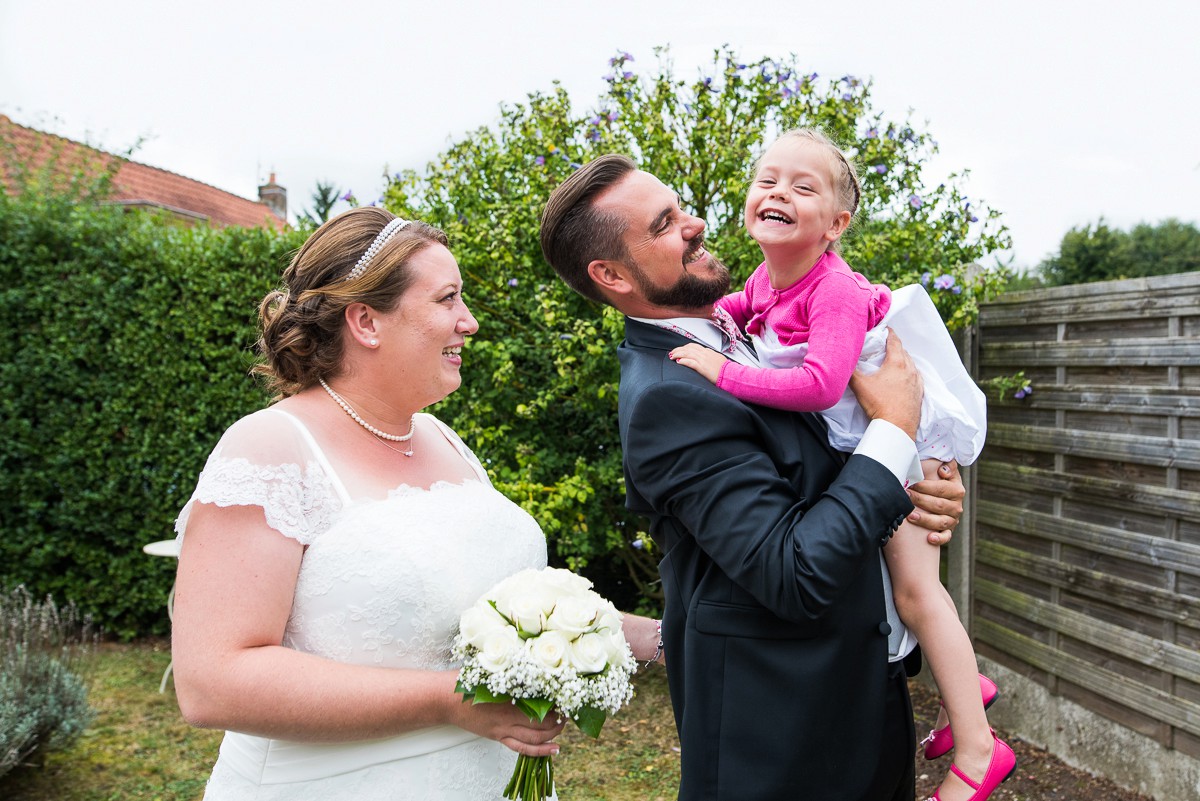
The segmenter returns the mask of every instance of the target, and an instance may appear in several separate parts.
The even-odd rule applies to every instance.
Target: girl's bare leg
[[[988,724],[981,697],[977,663],[971,642],[957,615],[952,599],[939,580],[939,547],[928,545],[925,530],[905,522],[883,550],[892,579],[897,611],[907,627],[914,632],[932,672],[953,732],[955,749],[954,762],[962,771],[977,781],[984,776],[991,757],[994,739]],[[949,773],[938,792],[942,801],[966,801],[974,791],[956,776]]]

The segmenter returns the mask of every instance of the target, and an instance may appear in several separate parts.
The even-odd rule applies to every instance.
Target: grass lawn
[[[217,754],[221,733],[191,728],[181,718],[170,681],[164,694],[158,692],[159,681],[170,659],[167,641],[151,641],[133,644],[104,644],[85,660],[85,674],[90,683],[89,701],[97,713],[94,723],[70,749],[48,754],[43,765],[19,768],[0,778],[0,797],[8,801],[195,801],[202,796],[205,781]],[[593,741],[571,726],[559,740],[563,749],[554,762],[559,795],[572,801],[669,801],[676,797],[679,767],[678,742],[669,703],[664,671],[658,667],[641,672],[636,678],[638,692],[628,708],[606,723],[599,741]]]
[[[198,801],[217,752],[222,733],[192,729],[181,720],[171,684],[161,696],[157,687],[170,658],[166,641],[148,641],[134,644],[104,644],[84,661],[96,720],[70,750],[49,753],[43,765],[20,768],[0,778],[0,798],[4,801]],[[607,722],[599,740],[593,741],[571,726],[559,740],[563,748],[555,763],[558,792],[563,801],[675,801],[678,783],[679,752],[663,669],[655,667],[636,675],[637,696],[619,716]],[[1020,770],[992,797],[1006,801],[1041,801],[1050,797],[1089,801],[1152,801],[1101,777],[1089,775],[1018,739],[1010,738],[1020,761]],[[932,726],[937,712],[937,696],[918,680],[909,683],[917,715],[917,731],[922,733]],[[918,759],[917,799],[931,794],[949,766],[950,755],[933,764]]]

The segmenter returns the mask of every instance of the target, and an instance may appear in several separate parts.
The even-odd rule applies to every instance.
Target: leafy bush
[[[966,197],[956,178],[926,188],[921,172],[937,149],[931,137],[908,123],[889,121],[870,108],[870,82],[849,76],[824,80],[797,67],[796,60],[743,62],[728,49],[715,51],[711,67],[690,81],[677,78],[665,50],[656,67],[639,76],[628,53],[611,59],[607,90],[590,110],[574,112],[564,89],[529,95],[527,104],[503,106],[498,124],[463,136],[422,170],[396,174],[384,194],[384,204],[401,215],[421,218],[446,229],[463,271],[468,301],[482,328],[468,348],[463,390],[448,398],[441,411],[481,455],[500,488],[525,506],[548,532],[556,561],[635,584],[640,598],[652,592],[657,573],[649,538],[625,509],[616,415],[618,368],[613,348],[623,335],[620,315],[591,305],[565,288],[542,259],[537,235],[539,214],[551,190],[578,166],[605,152],[624,152],[679,191],[684,206],[708,221],[708,245],[731,266],[739,285],[760,261],[758,246],[742,230],[742,208],[754,158],[783,129],[820,126],[854,155],[864,176],[861,213],[843,247],[849,263],[873,279],[897,286],[925,280],[940,310],[953,328],[973,320],[978,299],[1003,284],[1007,270],[972,266],[1010,243],[996,211]]]
[[[124,637],[165,629],[164,605],[174,565],[141,553],[143,544],[173,536],[172,523],[221,431],[240,416],[264,405],[266,397],[248,376],[258,302],[277,279],[300,236],[259,230],[186,228],[164,219],[103,204],[103,193],[61,191],[27,179],[12,193],[0,186],[0,303],[4,310],[0,355],[0,441],[0,584],[25,584],[34,593],[74,598],[110,632]]]
[[[1148,276],[1173,274],[1200,270],[1200,231],[1195,224],[1168,219],[1154,225],[1141,223],[1127,232],[1112,228],[1101,218],[1097,223],[1071,229],[1062,238],[1059,251],[1039,264],[1040,275],[1047,285],[1054,286]]]
[[[86,687],[75,671],[79,658],[94,639],[89,620],[80,618],[74,605],[57,606],[51,598],[37,604],[22,585],[0,597],[0,777],[36,754],[68,746],[92,721],[92,711],[88,705]]]

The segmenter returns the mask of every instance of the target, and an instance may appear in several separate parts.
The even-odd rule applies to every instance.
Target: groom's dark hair
[[[553,191],[541,216],[540,241],[544,258],[569,287],[586,298],[601,303],[608,303],[588,275],[588,264],[597,258],[628,262],[628,254],[622,239],[629,222],[616,214],[596,211],[594,200],[638,168],[628,156],[610,154],[595,159],[575,172]]]

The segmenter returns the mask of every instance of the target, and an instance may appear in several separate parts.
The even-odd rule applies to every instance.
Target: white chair
[[[180,546],[178,540],[173,540],[156,541],[143,546],[144,553],[154,556],[179,558]],[[167,600],[168,619],[173,623],[173,602],[175,594],[175,586],[174,581]],[[173,661],[168,664],[160,684],[160,694],[165,692],[165,687],[173,667]]]

